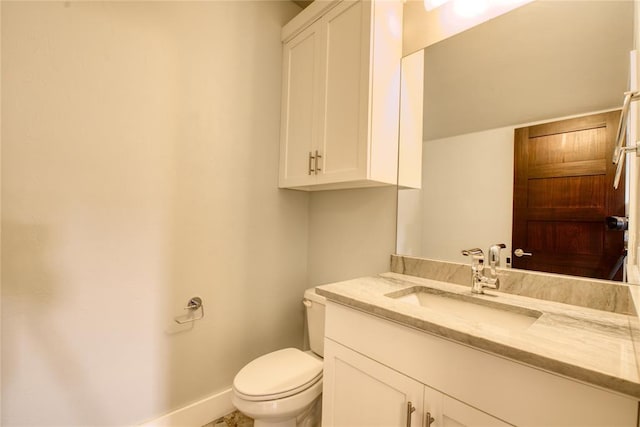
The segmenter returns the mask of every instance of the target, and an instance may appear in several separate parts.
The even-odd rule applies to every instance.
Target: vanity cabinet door
[[[347,427],[368,426],[404,427],[408,425],[407,418],[409,405],[415,409],[410,416],[412,426],[417,427],[421,426],[423,410],[422,411],[424,385],[329,339],[325,339],[325,352],[323,382],[323,426],[343,426]]]
[[[511,425],[466,404],[441,393],[429,387],[425,387],[425,399],[424,404],[425,420],[424,426],[443,427],[468,427],[472,426],[495,427],[507,427]],[[431,417],[433,421],[429,423],[426,417]]]

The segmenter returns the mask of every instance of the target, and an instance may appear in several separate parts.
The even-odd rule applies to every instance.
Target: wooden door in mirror
[[[621,280],[621,272],[616,269],[618,262],[624,254],[624,231],[607,229],[605,221],[606,216],[625,216],[624,184],[615,191],[612,186],[615,169],[611,157],[615,143],[616,128],[620,110],[521,128],[515,130],[514,149],[513,259],[514,268],[606,279],[611,278]],[[514,255],[518,248],[526,255],[519,257]]]

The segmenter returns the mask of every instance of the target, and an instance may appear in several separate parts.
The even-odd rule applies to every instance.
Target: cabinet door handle
[[[310,175],[316,170],[312,169],[312,163],[314,159],[314,157],[311,151],[309,152],[308,165],[308,175]],[[316,159],[316,163],[317,165],[317,161]],[[316,173],[317,175],[317,172]]]
[[[411,427],[411,416],[412,414],[416,409],[413,405],[411,401],[410,400],[407,404],[407,412],[406,423],[406,427]]]
[[[425,427],[431,427],[433,422],[435,421],[430,412],[426,412],[425,417]]]
[[[315,150],[315,174],[317,175],[320,170],[321,172],[321,170],[318,164],[318,160],[323,157],[319,154],[318,150]]]

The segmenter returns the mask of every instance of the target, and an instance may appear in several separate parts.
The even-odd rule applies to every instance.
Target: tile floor
[[[201,427],[253,427],[254,423],[252,418],[250,418],[243,414],[238,411],[235,411]]]

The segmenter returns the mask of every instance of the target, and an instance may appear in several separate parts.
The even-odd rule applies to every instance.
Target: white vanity
[[[327,297],[323,415],[323,426],[385,425],[404,426],[514,425],[526,426],[637,426],[640,381],[633,339],[638,317],[492,291],[493,296],[471,296],[470,287],[394,273],[386,273],[379,276],[352,280],[318,287],[318,293]],[[482,321],[475,317],[478,306],[482,310],[497,311],[496,317]],[[445,310],[440,302],[430,308],[429,299],[453,299],[455,303]],[[416,299],[423,290],[423,305]]]

